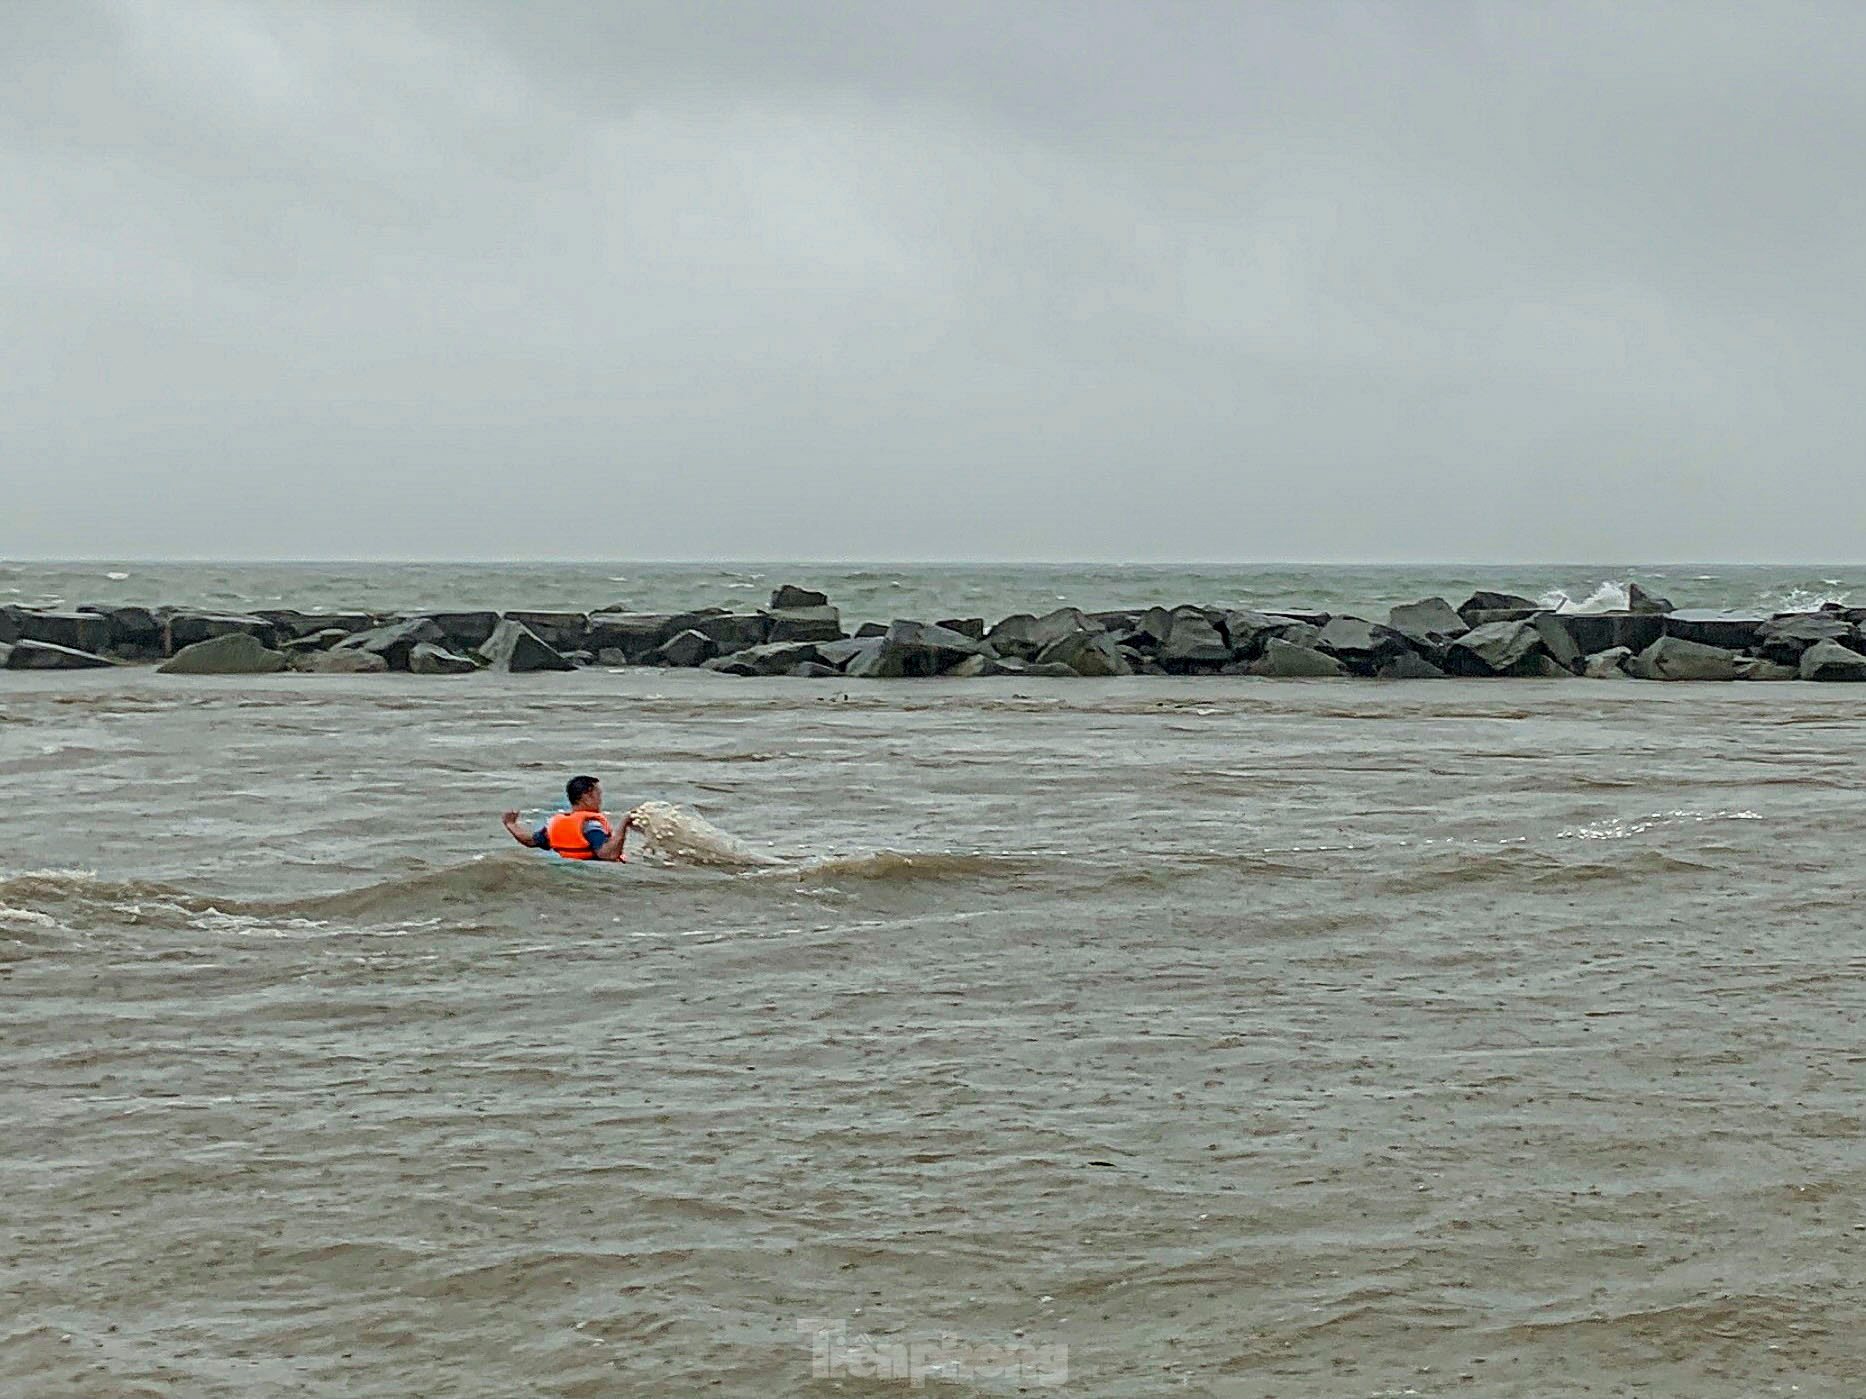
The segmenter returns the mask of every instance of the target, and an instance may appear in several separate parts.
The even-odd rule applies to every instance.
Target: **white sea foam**
[[[1570,613],[1599,613],[1627,610],[1630,605],[1629,584],[1607,579],[1597,585],[1587,597],[1577,602],[1558,589],[1547,592],[1538,600],[1542,606],[1554,611]]]

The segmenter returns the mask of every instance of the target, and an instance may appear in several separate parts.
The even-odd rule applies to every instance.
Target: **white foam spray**
[[[781,862],[774,857],[754,850],[690,810],[668,802],[651,801],[642,803],[629,813],[630,820],[644,838],[648,853],[670,864],[738,868],[773,865]]]

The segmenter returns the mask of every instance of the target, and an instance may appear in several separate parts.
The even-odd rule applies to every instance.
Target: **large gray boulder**
[[[1566,612],[1553,614],[1556,621],[1570,636],[1583,656],[1621,647],[1633,653],[1639,652],[1665,633],[1663,614],[1641,615],[1620,611],[1601,613],[1580,613]]]
[[[265,646],[254,636],[245,632],[230,632],[183,647],[157,668],[160,673],[187,675],[243,675],[276,673],[285,669],[289,659],[285,653]]]
[[[1754,646],[1762,629],[1771,619],[1761,615],[1708,610],[1673,611],[1661,618],[1665,636],[1731,650],[1743,650]]]
[[[274,629],[273,646],[284,650],[287,642],[333,629],[345,633],[355,633],[382,624],[385,620],[364,612],[307,613],[292,609],[256,609],[253,615],[271,624]]]
[[[1248,664],[1247,673],[1257,676],[1281,678],[1299,678],[1340,676],[1348,673],[1338,660],[1319,651],[1287,642],[1276,636],[1266,640],[1263,654]]]
[[[1457,674],[1477,676],[1500,676],[1544,673],[1538,660],[1547,658],[1542,633],[1526,620],[1487,622],[1454,639],[1446,649],[1447,668]]]
[[[506,611],[504,618],[522,624],[553,649],[561,653],[583,649],[588,643],[586,636],[589,620],[586,613],[561,611],[527,611]]]
[[[1548,656],[1563,670],[1571,674],[1578,673],[1584,664],[1585,655],[1557,615],[1544,611],[1528,619],[1528,624],[1536,631]]]
[[[677,616],[674,620],[678,625],[678,630],[694,630],[713,641],[717,653],[728,653],[770,641],[770,619],[762,614],[741,614],[709,610],[702,612]]]
[[[806,642],[778,642],[762,644],[704,662],[702,668],[743,676],[772,676],[788,674],[795,666],[809,663],[822,664],[823,660],[817,644]]]
[[[985,642],[997,657],[1033,661],[1044,648],[1077,632],[1098,633],[1105,629],[1099,623],[1074,607],[1065,607],[1039,617],[1028,614],[1015,614],[1004,619],[986,633]]]
[[[1635,581],[1628,586],[1628,610],[1635,614],[1658,615],[1670,613],[1675,609],[1670,600],[1650,592]]]
[[[1043,647],[1035,662],[1037,668],[1064,664],[1076,675],[1087,677],[1110,677],[1132,675],[1132,666],[1110,634],[1104,631],[1075,631]]]
[[[1783,664],[1758,656],[1746,656],[1739,659],[1737,679],[1745,681],[1789,681],[1799,679],[1799,666]]]
[[[1262,613],[1251,609],[1227,610],[1222,617],[1223,627],[1235,660],[1249,660],[1261,655],[1268,640],[1274,637],[1294,641],[1291,632],[1302,625],[1288,616]],[[1308,627],[1309,636],[1319,635],[1320,627]]]
[[[1739,671],[1740,654],[1733,650],[1670,636],[1657,640],[1633,658],[1626,668],[1635,678],[1674,681],[1727,681],[1736,679]]]
[[[1486,590],[1477,590],[1455,610],[1470,625],[1478,625],[1472,615],[1478,613],[1507,612],[1526,614],[1538,610],[1539,606],[1535,601],[1518,595]]]
[[[630,665],[640,663],[653,651],[686,627],[678,614],[602,612],[590,615],[585,632],[586,645],[598,652],[609,649],[620,651]]]
[[[501,619],[490,638],[478,650],[491,669],[511,673],[531,673],[545,671],[567,671],[575,669],[574,664],[524,624],[508,616]]]
[[[773,591],[770,600],[770,610],[782,610],[823,607],[829,605],[826,593],[786,584]]]
[[[414,646],[408,656],[408,669],[411,673],[429,675],[473,674],[480,668],[471,658],[457,654],[441,646],[428,642],[421,642]]]
[[[1612,678],[1625,678],[1627,673],[1625,667],[1635,653],[1625,646],[1616,646],[1586,655],[1582,674],[1587,678],[1597,679]]]
[[[424,615],[346,636],[333,649],[341,651],[354,650],[380,655],[392,670],[408,671],[412,651],[419,644],[443,645],[447,638],[440,626],[432,619]]]
[[[39,611],[23,609],[16,614],[17,639],[45,643],[67,649],[90,653],[99,653],[109,648],[112,641],[112,628],[109,620],[94,613],[75,611]]]
[[[1800,656],[1798,670],[1800,679],[1814,681],[1866,681],[1866,656],[1840,645],[1836,642],[1823,640],[1807,648]]]
[[[1395,606],[1390,609],[1388,623],[1390,628],[1413,640],[1435,646],[1440,646],[1468,630],[1468,625],[1456,610],[1442,597],[1433,596],[1413,603]]]
[[[420,614],[426,620],[431,621],[441,634],[441,641],[451,648],[461,651],[476,650],[490,639],[500,619],[499,613],[488,610],[473,611],[435,612]]]
[[[1374,675],[1385,664],[1396,659],[1402,653],[1414,651],[1413,644],[1399,632],[1387,626],[1348,616],[1335,616],[1319,631],[1313,647],[1334,656],[1351,672],[1363,675]]]
[[[275,647],[278,640],[278,629],[269,621],[255,615],[185,611],[172,614],[166,619],[164,649],[171,654],[197,642],[219,636],[240,632],[252,635],[269,649]]]
[[[1183,606],[1171,610],[1167,635],[1158,648],[1158,660],[1165,669],[1175,673],[1216,668],[1232,659],[1232,648],[1226,637],[1201,608]]]
[[[390,668],[386,660],[378,654],[359,650],[333,651],[302,651],[292,655],[291,664],[294,670],[309,673],[342,674],[386,673]]]
[[[843,639],[839,610],[834,606],[820,605],[800,607],[767,609],[761,614],[765,621],[768,640],[774,643],[822,642]]]
[[[114,607],[84,607],[81,611],[94,613],[105,620],[109,628],[106,650],[112,655],[128,659],[149,659],[163,655],[163,624],[149,608],[137,606]]]
[[[36,670],[97,668],[111,666],[113,662],[96,654],[47,642],[22,638],[12,644],[4,662],[8,670]]]
[[[1760,655],[1783,665],[1797,665],[1802,655],[1808,648],[1821,641],[1830,641],[1849,647],[1860,641],[1857,626],[1836,613],[1808,613],[1775,617],[1763,625],[1757,633],[1755,648]]]
[[[689,628],[679,632],[649,654],[648,663],[660,666],[680,668],[695,668],[718,654],[719,648],[712,638],[697,630]]]

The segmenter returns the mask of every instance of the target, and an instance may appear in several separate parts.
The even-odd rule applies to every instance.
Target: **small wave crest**
[[[861,854],[812,858],[785,868],[783,872],[804,880],[848,879],[883,882],[911,882],[974,877],[1005,877],[1027,872],[1035,863],[1027,858],[1005,855],[934,852],[922,853],[885,850]]]

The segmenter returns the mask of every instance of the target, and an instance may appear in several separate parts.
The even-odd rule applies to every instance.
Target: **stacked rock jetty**
[[[1553,612],[1514,594],[1479,591],[1456,607],[1438,596],[1392,608],[1384,620],[1313,612],[1185,605],[1091,612],[1071,608],[1005,617],[989,627],[983,618],[867,622],[847,633],[838,610],[823,593],[786,585],[755,613],[710,609],[673,614],[620,611],[436,611],[394,616],[360,611],[308,613],[285,609],[230,615],[176,608],[88,606],[65,612],[0,606],[0,661],[9,669],[65,669],[150,661],[175,674],[352,673],[399,671],[435,675],[649,666],[705,669],[730,675],[873,679],[992,676],[1075,677],[1212,674],[1270,677],[1630,677],[1660,680],[1866,680],[1866,608],[1765,615],[1680,610],[1634,586],[1623,612]]]

